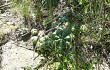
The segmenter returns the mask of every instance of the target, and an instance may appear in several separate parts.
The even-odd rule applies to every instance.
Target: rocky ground
[[[12,12],[7,11],[7,12],[0,14],[0,70],[24,70],[25,67],[31,67],[33,68],[39,65],[40,64],[40,60],[41,62],[43,58],[44,59],[43,57],[39,56],[38,55],[38,54],[33,51],[33,47],[30,39],[30,35],[26,35],[28,36],[24,38],[22,38],[26,31],[28,31],[27,29],[23,27],[23,18],[16,12],[10,11]],[[106,70],[110,70],[110,69],[107,63],[106,62],[105,60],[103,63],[99,65],[100,67],[100,69],[99,70]],[[46,67],[43,67],[38,70],[47,70]],[[98,68],[98,66],[94,66],[95,68],[95,70],[98,70]],[[35,60],[34,59],[35,56],[38,56]]]
[[[2,57],[2,69],[5,70],[24,70],[24,67],[34,67],[39,64],[41,59],[43,58],[39,57],[35,60],[34,61],[34,56],[39,56],[38,55],[36,52],[35,55],[32,55],[35,53],[31,50],[29,50],[20,46],[21,45],[23,44],[19,44],[19,46],[14,43],[16,42],[12,41],[10,41],[8,42],[4,45],[2,47],[3,52]],[[23,45],[24,46],[28,47],[29,46]]]
[[[24,70],[25,67],[36,67],[40,62],[43,58],[44,57],[39,57],[41,56],[37,57],[34,61],[34,57],[39,55],[33,51],[32,48],[33,47],[31,42],[29,38],[29,40],[27,39],[24,43],[24,41],[20,39],[18,42],[18,39],[22,36],[18,36],[20,33],[21,35],[23,31],[19,29],[21,24],[23,23],[22,18],[21,20],[20,16],[16,15],[16,13],[13,13],[7,12],[0,15],[0,53],[1,59],[0,57],[1,66],[0,70]],[[22,27],[21,29],[23,29]]]

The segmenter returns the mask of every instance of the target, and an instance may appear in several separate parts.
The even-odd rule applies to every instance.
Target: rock
[[[43,60],[43,57],[39,57],[41,56],[38,57],[34,60],[33,60],[35,55],[36,56],[38,56],[38,54],[36,52],[34,56],[33,57],[33,53],[35,53],[31,50],[28,50],[22,47],[20,47],[16,45],[15,45],[13,41],[10,41],[8,42],[4,45],[2,47],[3,52],[2,57],[3,58],[2,63],[2,69],[5,70],[25,70],[22,68],[27,67],[36,67],[40,62],[42,58]]]
[[[3,24],[3,23],[0,19],[0,25]]]

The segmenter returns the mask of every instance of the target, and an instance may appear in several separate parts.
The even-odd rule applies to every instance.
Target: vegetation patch
[[[110,52],[110,51],[107,50],[110,45],[110,31],[109,33],[110,28],[108,23],[110,19],[110,5],[109,7],[110,1],[108,0],[97,0],[92,1],[84,0],[32,0],[34,1],[28,0],[11,0],[12,4],[11,7],[15,8],[23,17],[24,21],[25,28],[27,28],[31,34],[33,45],[34,51],[40,53],[38,54],[46,58],[41,62],[43,63],[34,69],[36,70],[41,67],[46,65],[50,67],[52,64],[52,67],[56,70],[92,70],[96,68],[100,69],[99,65],[104,61],[101,60],[109,58],[107,58]],[[97,67],[93,67],[94,65],[99,66]],[[30,38],[30,36],[28,37],[27,35],[27,38]],[[107,62],[109,61],[107,60],[106,60]]]

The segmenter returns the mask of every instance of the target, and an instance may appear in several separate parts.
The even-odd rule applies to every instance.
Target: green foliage
[[[20,14],[24,17],[26,16],[30,16],[30,13],[32,9],[31,6],[31,0],[12,0],[13,4],[11,5],[18,10]]]
[[[51,63],[54,65],[54,67],[56,70],[67,70],[68,68],[69,70],[74,70],[75,69],[75,70],[78,70],[79,69],[79,70],[87,69],[90,70],[92,68],[92,64],[91,63],[88,63],[87,65],[85,61],[82,61],[83,58],[80,57],[80,60],[77,62],[79,66],[78,66],[78,69],[76,69],[76,63],[73,62],[76,62],[76,60],[75,60],[76,58],[79,59],[76,57],[76,55],[82,56],[83,57],[83,54],[82,55],[83,51],[81,51],[81,49],[79,50],[77,52],[79,51],[80,53],[78,54],[78,53],[75,53],[75,51],[73,47],[73,42],[75,38],[75,35],[74,35],[74,30],[72,31],[72,29],[74,28],[74,25],[67,21],[64,21],[63,18],[59,18],[60,19],[60,22],[57,23],[57,22],[53,24],[55,26],[56,23],[57,25],[60,24],[60,22],[62,22],[62,21],[64,22],[62,25],[62,26],[56,29],[57,29],[49,33],[40,39],[39,43],[40,44],[39,47],[36,49],[39,52],[39,54],[43,55],[45,58],[50,59]],[[61,21],[61,19],[63,20]],[[66,20],[67,20],[67,17]],[[83,65],[83,66],[82,66]]]
[[[38,30],[36,29],[32,29],[31,31],[31,35],[35,36],[36,35],[38,34]]]
[[[31,39],[34,45],[35,44],[36,44],[38,37],[36,36],[32,36]]]
[[[108,31],[109,29],[104,25],[106,25],[106,21],[109,21],[110,17],[109,8],[110,0],[66,0],[65,3],[64,8],[69,8],[70,10],[70,11],[60,16],[56,19],[54,19],[55,12],[56,14],[55,8],[59,8],[59,4],[60,0],[35,0],[31,2],[31,0],[15,0],[12,2],[15,2],[16,6],[21,13],[23,17],[26,16],[30,17],[30,16],[33,12],[35,17],[36,22],[40,22],[40,26],[44,27],[42,29],[43,31],[44,29],[46,33],[43,37],[39,38],[39,39],[38,43],[37,41],[38,37],[36,36],[38,33],[39,32],[38,29],[35,29],[31,30],[31,34],[33,35],[32,40],[35,45],[37,42],[37,47],[36,50],[40,55],[44,56],[47,61],[47,64],[53,64],[55,69],[58,70],[92,70],[93,65],[98,64],[96,63],[100,62],[99,56],[100,54],[100,49],[96,49],[99,47],[102,48],[100,47],[109,46],[107,45],[102,43],[108,41],[110,38],[110,34]],[[45,18],[41,18],[44,16],[46,16]],[[61,11],[63,11],[59,9],[57,9]],[[94,53],[96,54],[98,55],[94,55]],[[60,13],[61,14],[63,12],[60,12]],[[93,48],[89,47],[92,46]],[[97,58],[92,58],[95,57]],[[50,22],[51,20],[51,24]]]

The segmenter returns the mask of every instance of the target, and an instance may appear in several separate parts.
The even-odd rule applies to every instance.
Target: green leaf
[[[38,34],[38,30],[37,29],[33,29],[32,28],[31,33],[33,36]]]
[[[36,36],[32,36],[31,39],[34,45],[37,41],[38,37]]]
[[[105,0],[105,3],[110,3],[110,0]]]
[[[59,38],[59,36],[55,35],[53,35],[51,36],[52,40],[58,40]]]
[[[87,6],[84,6],[84,12],[87,13],[88,11],[88,9],[89,5],[85,5]]]
[[[71,34],[71,30],[68,26],[68,28],[63,29],[62,35],[64,38],[69,35]]]
[[[81,0],[79,0],[79,4],[82,4],[83,1]]]
[[[56,30],[56,35],[61,37],[63,30],[64,29],[60,29]]]
[[[54,65],[56,70],[58,70],[61,63],[59,62],[55,62]]]

